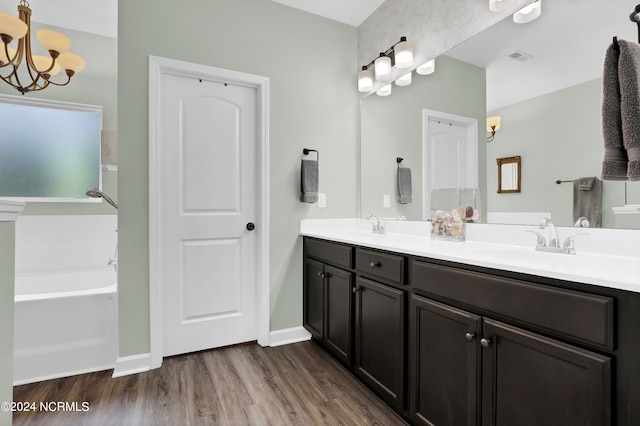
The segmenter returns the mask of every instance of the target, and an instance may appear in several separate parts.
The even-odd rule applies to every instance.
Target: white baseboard
[[[118,357],[112,377],[114,378],[148,371],[151,369],[151,353],[144,353],[141,354],[123,357]]]
[[[287,329],[278,330],[270,332],[270,346],[273,347],[282,345],[295,343],[312,339],[311,338],[311,334],[304,328],[300,326]]]

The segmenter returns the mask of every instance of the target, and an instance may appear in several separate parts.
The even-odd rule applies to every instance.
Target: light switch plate
[[[317,199],[318,208],[326,208],[326,193],[318,193],[318,201]]]
[[[386,208],[390,208],[390,195],[383,195],[383,207]]]

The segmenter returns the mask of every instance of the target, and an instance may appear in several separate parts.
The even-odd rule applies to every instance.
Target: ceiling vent
[[[532,58],[532,55],[530,55],[526,53],[519,50],[516,50],[516,51],[508,55],[508,57],[517,61],[522,62],[526,61]]]

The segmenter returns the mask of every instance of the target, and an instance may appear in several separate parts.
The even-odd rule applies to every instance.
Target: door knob
[[[253,231],[255,228],[255,224],[251,222],[250,222],[246,224],[246,229],[249,231]]]

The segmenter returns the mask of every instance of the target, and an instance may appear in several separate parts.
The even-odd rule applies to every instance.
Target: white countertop
[[[552,278],[636,292],[640,292],[640,231],[630,231],[591,229],[559,228],[561,238],[581,232],[590,233],[576,238],[576,255],[535,251],[535,235],[523,231],[529,229],[547,233],[535,227],[475,224],[467,227],[467,240],[463,242],[449,241],[429,238],[429,222],[388,221],[386,234],[373,234],[368,222],[363,219],[306,219],[301,221],[300,235],[400,253]]]

